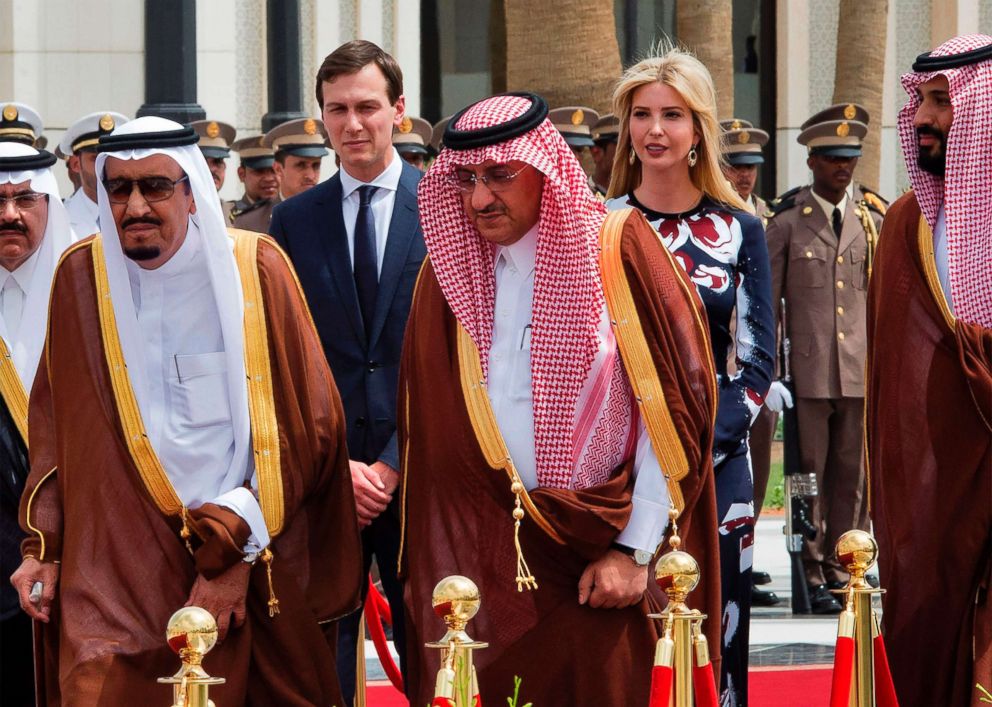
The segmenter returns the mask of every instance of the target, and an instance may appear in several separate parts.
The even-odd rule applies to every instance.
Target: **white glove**
[[[764,405],[773,412],[780,413],[783,409],[792,408],[794,404],[792,396],[787,387],[778,381],[774,381],[765,397]]]

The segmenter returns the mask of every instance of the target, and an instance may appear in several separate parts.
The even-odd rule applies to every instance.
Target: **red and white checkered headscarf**
[[[911,182],[922,212],[933,229],[942,203],[945,210],[951,292],[955,316],[967,322],[992,329],[992,59],[969,65],[926,73],[910,72],[901,77],[902,84],[910,97],[899,113],[899,130],[903,152]],[[946,145],[946,173],[943,179],[922,170],[917,164],[918,142],[913,120],[920,103],[916,88],[940,74],[947,78],[953,111],[953,123]],[[942,44],[930,54],[934,57],[953,55],[991,45],[992,36],[974,34],[957,37]]]
[[[488,378],[495,300],[494,259],[497,247],[482,237],[464,212],[460,191],[448,180],[456,166],[486,162],[523,161],[543,174],[544,179],[535,262],[531,357],[537,478],[541,486],[579,488],[604,482],[630,451],[633,410],[630,388],[608,322],[598,263],[598,235],[607,214],[604,205],[591,193],[583,170],[559,132],[546,119],[533,130],[504,142],[467,150],[443,149],[419,185],[420,218],[433,269],[450,308],[478,348],[484,375]],[[526,97],[507,95],[484,99],[467,110],[454,127],[469,131],[502,124],[522,115],[533,103]]]

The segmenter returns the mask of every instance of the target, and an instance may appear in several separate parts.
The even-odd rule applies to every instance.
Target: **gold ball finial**
[[[837,542],[836,551],[838,560],[848,571],[854,577],[862,577],[875,563],[878,553],[877,543],[870,533],[856,529],[848,531],[841,535]]]
[[[481,603],[480,593],[476,584],[469,578],[458,575],[453,575],[441,580],[433,590],[432,599],[432,604],[435,614],[441,618],[449,625],[459,623],[463,626],[478,613]]]
[[[168,623],[166,633],[167,641],[171,649],[185,661],[189,658],[197,657],[196,663],[216,645],[218,634],[216,620],[210,612],[199,607],[191,606],[180,609],[173,614]]]
[[[669,596],[670,601],[681,604],[692,590],[697,586],[700,576],[700,571],[698,563],[692,556],[685,552],[676,550],[665,554],[658,560],[655,572],[657,585]]]

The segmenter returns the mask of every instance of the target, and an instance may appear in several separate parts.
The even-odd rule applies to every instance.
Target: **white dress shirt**
[[[952,314],[954,310],[949,273],[948,249],[945,211],[943,205],[938,210],[936,222],[933,231],[935,262],[940,284],[949,308]]]
[[[251,491],[240,486],[232,489],[221,487],[234,457],[234,432],[227,376],[227,366],[221,323],[199,230],[191,221],[185,240],[173,257],[157,269],[146,270],[130,259],[126,263],[145,357],[150,405],[145,424],[150,439],[178,496],[191,509],[209,502],[229,508],[245,520],[253,533],[248,545],[252,551],[268,545],[268,535],[259,504]],[[240,478],[253,477],[253,465],[250,461]]]
[[[530,321],[533,301],[537,230],[536,226],[521,239],[512,245],[497,248],[495,264],[495,305],[492,342],[489,354],[489,372],[487,388],[498,426],[523,484],[529,491],[538,486],[534,433],[532,378],[530,353],[531,341]],[[648,437],[645,425],[639,416],[638,437],[633,472],[636,478],[632,502],[633,506],[629,523],[615,540],[628,547],[654,552],[661,540],[668,523],[669,496],[666,483]]]
[[[6,331],[11,340],[6,342],[9,348],[13,349],[18,342],[21,332],[21,323],[24,305],[39,256],[39,248],[23,263],[12,272],[0,265],[0,314],[4,319]]]
[[[832,224],[832,215],[835,208],[840,209],[842,223],[846,212],[847,203],[849,199],[849,195],[846,190],[839,204],[833,204],[818,194],[812,187],[809,191],[813,196],[824,212],[827,218],[828,224]]]
[[[65,208],[69,215],[70,226],[78,238],[84,238],[99,231],[99,208],[96,202],[91,200],[81,187],[65,201]]]
[[[376,238],[377,268],[381,271],[398,185],[401,176],[403,162],[394,147],[392,158],[386,169],[370,182],[362,182],[349,175],[343,164],[340,169],[342,188],[342,214],[346,230],[350,259],[354,266],[354,232],[360,206],[359,187],[367,185],[378,187],[371,200],[371,207],[375,224]]]

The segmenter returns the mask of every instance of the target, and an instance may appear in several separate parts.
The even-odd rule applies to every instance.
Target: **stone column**
[[[300,7],[299,0],[267,0],[266,18],[267,24],[267,62],[268,111],[262,118],[262,130],[266,132],[277,125],[289,120],[308,117],[304,111],[301,84]]]
[[[154,115],[185,123],[205,118],[205,110],[197,103],[196,44],[196,0],[145,0],[145,102],[136,113],[137,117]]]

